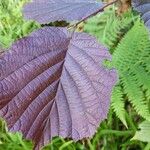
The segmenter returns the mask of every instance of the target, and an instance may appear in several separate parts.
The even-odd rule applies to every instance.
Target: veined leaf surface
[[[103,9],[104,5],[102,2],[97,2],[94,0],[33,0],[33,2],[29,3],[24,6],[24,15],[26,19],[32,19],[37,21],[42,24],[43,24],[56,21],[63,21],[61,20],[68,21],[74,21],[81,20],[85,18],[95,12],[101,8]]]
[[[143,21],[144,19],[145,24],[149,29],[150,31],[150,0],[133,0],[133,6],[135,9],[136,10],[141,13],[142,17]]]
[[[71,39],[68,32],[65,28],[45,27],[18,41],[12,46],[8,52],[1,54],[0,73],[0,116],[7,121],[10,131],[21,131],[26,139],[32,139],[35,143],[35,148],[38,149],[49,142],[52,137],[57,136],[73,138],[75,141],[87,137],[91,137],[95,132],[101,121],[106,118],[109,106],[112,88],[117,80],[115,69],[110,70],[102,66],[103,60],[112,58],[106,48],[98,44],[94,38],[84,33],[75,33]]]

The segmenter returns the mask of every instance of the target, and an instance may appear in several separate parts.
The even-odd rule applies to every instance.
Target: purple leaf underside
[[[149,29],[150,31],[150,0],[133,0],[132,4],[133,4],[134,9],[141,13],[142,19],[144,20],[145,24]]]
[[[75,33],[72,39],[69,38],[69,34],[65,28],[45,27],[33,33],[28,37],[22,39],[13,44],[10,50],[1,55],[0,64],[0,116],[6,120],[10,131],[21,131],[26,139],[32,139],[35,143],[35,149],[39,150],[43,145],[47,144],[52,137],[57,136],[73,138],[76,141],[86,137],[91,137],[95,132],[101,121],[106,118],[109,107],[111,91],[117,79],[115,69],[109,70],[102,65],[104,59],[112,59],[106,48],[98,44],[94,38],[84,33]]]
[[[37,21],[42,24],[43,24],[56,21],[63,21],[61,20],[68,21],[78,21],[83,19],[92,14],[96,11],[104,7],[104,4],[101,2],[97,2],[94,0],[33,0],[33,2],[29,3],[24,6],[24,10],[23,10],[25,18],[28,19],[32,19]]]

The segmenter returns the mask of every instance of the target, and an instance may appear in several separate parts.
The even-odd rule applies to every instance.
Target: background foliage
[[[97,37],[98,40],[109,48],[113,56],[112,62],[107,62],[104,64],[108,67],[114,67],[118,69],[119,79],[118,83],[114,89],[112,95],[112,99],[111,106],[108,117],[100,126],[96,134],[92,139],[88,139],[75,143],[72,140],[55,137],[50,144],[42,149],[47,150],[97,150],[95,149],[110,150],[149,150],[150,148],[150,77],[150,41],[149,34],[146,28],[137,13],[130,8],[123,11],[120,11],[117,6],[112,6],[103,13],[91,18],[87,21],[78,26],[78,31],[83,30]],[[25,21],[22,16],[21,9],[23,4],[29,0],[6,0],[4,1],[0,1],[0,43],[1,49],[10,46],[12,42],[19,38],[26,36],[32,31],[40,27],[37,23],[30,21]],[[33,146],[31,142],[24,139],[20,133],[11,133],[7,131],[4,121],[0,121],[0,150],[31,150]],[[64,22],[59,22],[49,25],[57,26],[68,25]]]
[[[21,10],[24,3],[30,1],[28,0],[1,0],[0,3],[0,46],[4,47],[5,48],[9,47],[13,41],[14,42],[17,39],[25,36],[29,33],[33,31],[33,30],[38,28],[39,26],[38,24],[32,21],[25,21],[23,18]]]

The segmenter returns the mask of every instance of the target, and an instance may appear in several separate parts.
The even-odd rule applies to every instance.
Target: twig
[[[102,10],[103,12],[105,8],[117,2],[119,0],[115,0],[107,4],[103,7],[93,13],[86,17],[81,20],[75,24],[70,26],[70,27],[74,27],[75,28],[82,22],[83,22],[91,17],[92,17],[101,12]]]

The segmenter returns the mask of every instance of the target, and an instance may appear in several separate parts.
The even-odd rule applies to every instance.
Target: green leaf
[[[124,125],[128,128],[125,117],[125,113],[126,111],[124,107],[125,103],[123,97],[123,93],[121,89],[121,86],[117,85],[119,86],[117,86],[113,89],[112,96],[111,101],[112,99],[111,105],[113,109],[116,114],[117,117],[121,120]]]
[[[145,142],[150,142],[150,122],[149,121],[145,121],[143,122],[139,125],[140,131],[137,131],[135,135],[132,139],[133,140],[139,140]]]

